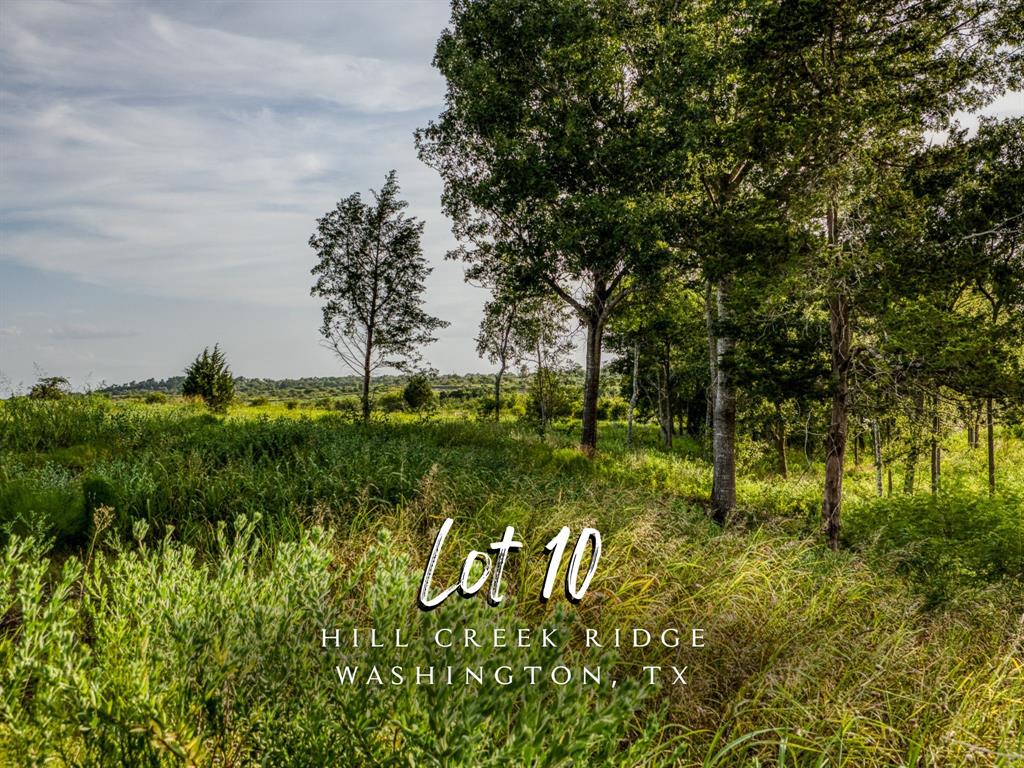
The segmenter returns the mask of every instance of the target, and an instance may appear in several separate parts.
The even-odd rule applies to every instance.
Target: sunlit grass
[[[115,404],[77,399],[60,404],[4,404],[0,430],[0,511],[17,538],[6,537],[0,665],[6,669],[0,744],[16,765],[46,756],[61,764],[110,765],[130,754],[155,764],[242,765],[270,754],[274,764],[345,764],[346,755],[387,765],[411,754],[418,764],[522,765],[538,754],[562,755],[566,764],[863,766],[1014,765],[1024,753],[1021,601],[1024,444],[1001,432],[997,441],[1000,491],[988,500],[984,450],[969,450],[959,434],[946,440],[941,494],[931,498],[920,466],[919,495],[877,499],[870,456],[846,474],[844,552],[828,552],[817,533],[822,467],[794,450],[788,479],[777,477],[754,445],[741,445],[740,511],[727,532],[712,525],[704,510],[712,476],[698,444],[681,438],[671,452],[659,448],[653,427],[640,427],[637,447],[626,449],[623,424],[604,425],[599,456],[591,463],[575,449],[575,424],[556,425],[543,440],[529,424],[480,422],[452,413],[382,415],[370,425],[311,407],[235,406],[221,418],[186,404]],[[623,677],[637,678],[643,664],[690,664],[689,684],[649,691],[492,689],[479,696],[425,689],[339,691],[309,640],[318,622],[398,622],[411,627],[469,622],[533,626],[557,620],[565,599],[537,600],[547,561],[540,548],[563,525],[600,529],[605,555],[568,631],[701,626],[707,633],[707,648],[671,651],[656,647],[618,652]],[[456,520],[437,578],[450,584],[469,548],[483,549],[511,524],[526,546],[505,570],[508,603],[499,610],[459,599],[426,616],[413,607],[418,575],[443,518]],[[594,659],[574,641],[564,650],[569,663]],[[52,538],[53,549],[25,543],[25,536]]]

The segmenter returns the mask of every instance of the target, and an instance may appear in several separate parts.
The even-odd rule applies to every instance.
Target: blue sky
[[[227,3],[1,2],[0,12],[0,393],[29,384],[40,374],[68,375],[76,386],[178,374],[202,346],[221,342],[237,374],[256,376],[335,375],[341,370],[338,361],[318,344],[319,306],[308,295],[313,254],[306,244],[317,217],[348,193],[380,186],[387,171],[395,167],[412,213],[426,221],[424,248],[436,268],[428,284],[428,308],[453,324],[427,352],[430,363],[442,370],[483,370],[472,341],[484,295],[462,281],[462,266],[442,260],[454,243],[440,208],[441,181],[416,159],[412,132],[440,111],[444,82],[430,65],[435,41],[449,18],[446,2]]]
[[[416,159],[412,133],[440,111],[444,82],[430,65],[435,41],[449,18],[446,0],[411,2],[64,2],[0,0],[0,395],[30,384],[40,375],[67,375],[79,387],[178,374],[203,346],[221,342],[237,375],[278,377],[345,373],[338,360],[318,344],[319,306],[308,295],[313,254],[306,244],[315,219],[348,193],[379,187],[388,169],[396,168],[412,213],[426,221],[424,249],[436,268],[427,285],[428,310],[452,324],[426,352],[428,361],[442,371],[483,371],[491,367],[476,357],[473,343],[484,293],[463,283],[461,265],[442,259],[454,243],[440,208],[441,181]],[[989,110],[1001,114],[1022,114],[1021,94],[1011,94]]]

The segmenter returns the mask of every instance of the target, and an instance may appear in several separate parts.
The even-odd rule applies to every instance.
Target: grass
[[[1000,492],[990,500],[985,493],[984,457],[949,439],[941,494],[875,499],[872,467],[850,467],[842,553],[821,547],[817,529],[821,467],[794,454],[790,479],[773,476],[753,444],[741,448],[740,516],[724,533],[703,512],[711,475],[697,445],[681,440],[672,453],[656,448],[654,430],[643,427],[640,447],[626,449],[622,424],[604,426],[599,457],[590,463],[574,449],[572,425],[559,426],[544,440],[517,423],[496,425],[444,414],[430,418],[402,414],[365,426],[333,413],[276,406],[237,408],[221,419],[177,404],[125,405],[75,398],[55,404],[5,403],[0,418],[0,514],[5,526],[0,664],[5,671],[0,708],[0,752],[11,764],[126,765],[460,765],[906,766],[1015,765],[1024,759],[1024,629],[1020,612],[1024,571],[1024,443],[1005,434],[999,439]],[[558,626],[571,640],[556,650],[535,648],[502,655],[512,665],[600,664],[624,681],[614,689],[604,686],[340,686],[332,676],[337,657],[318,649],[318,627],[401,626],[421,640],[439,626]],[[437,578],[450,584],[461,564],[455,554],[483,548],[511,524],[525,545],[505,569],[507,604],[489,609],[482,599],[450,601],[430,614],[416,610],[413,597],[437,527],[446,516],[456,520]],[[604,537],[603,555],[588,594],[578,607],[537,600],[547,560],[538,554],[561,525],[597,527]],[[583,650],[582,629],[660,628],[704,627],[706,648]],[[414,640],[403,664],[491,664],[494,649],[444,651]],[[640,686],[644,664],[689,666],[687,686]],[[394,664],[395,651],[364,648],[346,655],[350,662]]]

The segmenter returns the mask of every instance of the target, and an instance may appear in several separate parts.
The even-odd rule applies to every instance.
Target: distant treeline
[[[361,384],[361,377],[360,376],[306,377],[291,379],[252,378],[240,376],[234,378],[235,393],[237,398],[262,397],[286,399],[303,399],[358,394]],[[475,397],[487,394],[493,390],[493,374],[479,373],[438,375],[431,377],[432,387],[441,395]],[[161,379],[152,378],[102,387],[98,392],[115,397],[126,397],[158,392],[172,395],[181,393],[185,376],[180,375]],[[402,387],[409,377],[405,375],[381,375],[374,378],[374,391],[385,391]],[[512,391],[520,391],[526,388],[526,377],[509,374],[506,378]]]

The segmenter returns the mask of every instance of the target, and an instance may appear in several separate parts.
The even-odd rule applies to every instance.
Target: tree
[[[857,210],[872,174],[901,153],[908,138],[918,137],[929,126],[941,125],[955,110],[978,106],[1009,78],[1009,68],[1019,63],[1018,55],[999,49],[1012,2],[1001,0],[807,0],[780,3],[760,20],[751,53],[767,64],[760,74],[774,85],[773,100],[765,106],[779,123],[793,126],[794,150],[800,157],[806,198],[822,228],[821,258],[813,279],[824,288],[822,300],[830,319],[831,413],[825,439],[826,472],[821,510],[829,546],[838,548],[844,466],[850,407],[850,376],[853,363],[855,308],[863,250],[854,235]]]
[[[234,395],[234,380],[224,355],[216,343],[211,353],[206,347],[185,371],[185,378],[182,384],[182,394],[191,397],[200,397],[210,409],[216,412],[225,412]]]
[[[670,234],[684,269],[700,274],[705,282],[705,333],[710,383],[706,404],[706,422],[710,425],[713,473],[711,504],[713,518],[723,525],[736,504],[737,385],[726,362],[736,354],[734,290],[749,271],[768,271],[795,255],[779,235],[789,228],[785,207],[794,156],[792,121],[776,119],[766,107],[772,103],[778,79],[770,59],[751,53],[758,40],[751,33],[773,9],[773,2],[758,0],[742,3],[680,3],[673,0],[656,0],[638,5],[645,63],[640,87],[657,103],[663,162],[672,171],[667,182],[677,198],[675,224]]]
[[[38,382],[32,386],[28,395],[30,399],[45,400],[57,400],[62,398],[68,394],[70,390],[70,383],[66,377],[56,376],[40,378]]]
[[[619,356],[610,366],[611,370],[629,376],[622,395],[630,398],[630,421],[637,405],[644,413],[656,413],[665,447],[671,447],[677,418],[681,427],[685,414],[687,432],[696,437],[704,425],[704,396],[708,383],[705,330],[701,297],[677,275],[666,273],[658,283],[636,293],[609,325],[607,346]]]
[[[487,358],[491,363],[499,365],[494,379],[495,421],[500,421],[502,380],[508,368],[521,363],[531,350],[523,345],[529,341],[523,324],[529,322],[529,300],[511,290],[503,290],[497,289],[491,299],[485,304],[479,332],[476,338],[478,356]],[[524,307],[527,311],[524,317]]]
[[[568,327],[568,312],[561,302],[549,295],[541,294],[520,300],[516,321],[513,325],[511,342],[514,348],[522,351],[523,361],[529,360],[534,368],[534,376],[529,388],[529,407],[538,421],[539,429],[542,435],[553,418],[570,414],[572,400],[562,374],[569,354],[573,348]]]
[[[435,340],[433,332],[449,324],[427,314],[422,308],[425,278],[432,272],[423,255],[421,245],[423,223],[402,213],[408,204],[401,199],[395,171],[390,171],[380,192],[372,192],[373,204],[364,203],[358,192],[342,200],[334,208],[317,221],[317,229],[308,242],[316,252],[318,260],[311,273],[317,278],[310,295],[323,299],[321,333],[326,343],[352,371],[362,376],[361,400],[364,420],[368,420],[371,412],[370,389],[371,376],[380,366],[406,370],[419,358],[417,348]]]
[[[418,411],[434,402],[435,396],[428,377],[425,373],[416,373],[410,377],[402,391],[402,398],[411,410]]]
[[[959,399],[960,410],[969,413],[969,430],[984,408],[989,447],[989,488],[995,491],[992,413],[997,402],[1024,397],[1024,253],[1020,245],[1024,230],[1024,118],[1001,120],[982,119],[976,136],[968,139],[965,131],[954,130],[945,143],[922,150],[908,166],[906,199],[901,207],[885,205],[904,221],[918,218],[917,236],[897,250],[899,259],[889,262],[885,282],[900,287],[877,315],[878,334],[886,339],[881,347],[891,368],[901,365],[919,382],[915,399],[921,401],[916,410],[923,411],[925,389],[932,393],[933,436],[937,430],[938,391]],[[933,447],[933,475],[938,476],[939,456]]]
[[[597,444],[597,412],[603,335],[608,320],[628,294],[627,278],[648,275],[669,253],[661,232],[667,201],[656,182],[660,169],[654,152],[650,104],[635,86],[636,64],[631,58],[630,22],[617,5],[574,0],[454,0],[450,26],[439,39],[434,63],[447,80],[446,109],[416,136],[421,159],[440,173],[445,185],[443,204],[464,247],[457,254],[472,264],[498,263],[522,285],[550,291],[575,312],[587,334],[581,448],[591,454]]]

